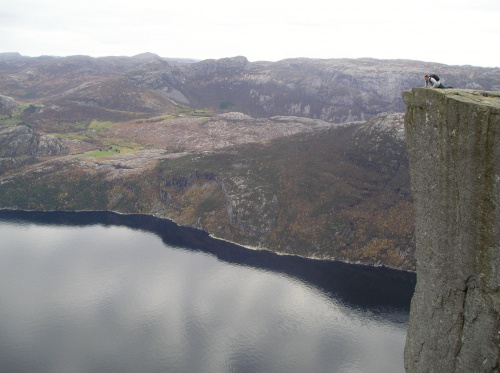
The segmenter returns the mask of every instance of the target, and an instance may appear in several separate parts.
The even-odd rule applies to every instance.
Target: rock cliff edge
[[[500,372],[500,205],[500,92],[415,88],[402,94],[406,105],[405,126],[406,138],[410,162],[410,172],[416,219],[417,284],[411,307],[409,327],[405,350],[405,367],[407,372]]]

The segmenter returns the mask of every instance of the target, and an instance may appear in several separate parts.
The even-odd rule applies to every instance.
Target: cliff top
[[[472,104],[491,107],[496,109],[500,109],[500,92],[494,91],[481,91],[477,90],[455,89],[440,89],[418,88],[414,88],[410,91],[405,91],[403,94],[412,92],[417,94],[426,92],[431,94],[442,95],[446,96],[446,98]]]

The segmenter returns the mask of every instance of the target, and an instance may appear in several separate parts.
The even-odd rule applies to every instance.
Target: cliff
[[[410,164],[410,173],[416,220],[416,233],[417,285],[412,301],[408,334],[405,351],[405,365],[407,372],[499,372],[500,350],[500,165],[500,93],[468,90],[442,90],[415,88],[402,94],[406,105],[405,128]]]

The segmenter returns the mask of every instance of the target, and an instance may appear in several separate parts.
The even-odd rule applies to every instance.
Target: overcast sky
[[[500,66],[500,0],[423,0],[419,1],[397,0],[247,0],[243,1],[211,0],[81,0],[76,2],[64,0],[0,0],[0,52],[17,52],[27,56],[53,55],[130,56],[145,52],[152,52],[164,57],[176,57],[200,59],[229,57],[243,55],[251,61],[265,60],[272,61],[296,57],[323,58],[347,58],[370,57],[382,59],[410,59],[443,63],[451,65]]]

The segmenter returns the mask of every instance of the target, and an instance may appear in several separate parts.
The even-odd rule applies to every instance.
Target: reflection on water
[[[415,280],[414,275],[383,269],[375,269],[290,257],[243,249],[229,243],[211,239],[204,232],[178,227],[170,222],[145,216],[124,216],[107,213],[29,213],[0,211],[0,372],[403,372],[403,350],[410,302]]]

